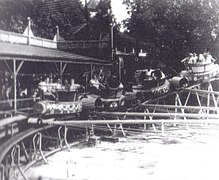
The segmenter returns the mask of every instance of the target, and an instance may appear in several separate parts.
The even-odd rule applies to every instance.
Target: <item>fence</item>
[[[105,48],[109,47],[109,41],[101,40],[102,41],[96,40],[88,40],[84,41],[64,41],[58,42],[58,48],[61,49],[77,49],[75,48],[84,49],[93,48],[97,48],[102,49],[100,48]]]

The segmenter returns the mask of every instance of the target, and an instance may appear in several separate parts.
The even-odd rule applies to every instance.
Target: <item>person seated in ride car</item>
[[[102,85],[99,80],[97,76],[98,75],[94,75],[92,79],[91,79],[89,83],[90,85],[90,89],[91,93],[93,93],[98,94],[100,90],[100,88]]]
[[[145,72],[144,77],[144,79],[151,80],[153,79],[152,74],[152,73],[154,70],[149,68],[142,71]]]
[[[97,75],[94,75],[92,79],[90,81],[90,86],[95,87],[97,89],[101,88],[100,87],[100,83],[98,78]]]
[[[53,76],[50,76],[50,79],[48,89],[49,92],[56,92],[57,91],[57,87],[58,87],[56,82],[54,82]]]
[[[71,79],[70,91],[75,91],[81,86],[79,84],[75,84],[75,80],[73,79]]]
[[[190,53],[188,61],[189,64],[193,64],[197,63],[198,57],[196,53],[192,53],[194,54]]]
[[[210,63],[215,61],[214,60],[212,56],[209,51],[208,51],[203,54],[203,55],[206,61],[206,63]]]
[[[105,89],[106,88],[107,78],[103,75],[101,75],[101,77],[100,75],[98,79],[100,84],[99,87],[101,89]]]
[[[203,64],[207,61],[206,60],[203,54],[199,54],[198,63]]]
[[[62,83],[60,78],[58,78],[56,85],[56,90],[62,90],[63,88]]]
[[[45,80],[40,82],[38,86],[40,90],[41,89],[44,93],[47,92],[48,92],[48,86],[50,81],[48,76]]]
[[[68,91],[70,90],[70,86],[68,82],[68,79],[65,79],[64,84],[64,89]]]

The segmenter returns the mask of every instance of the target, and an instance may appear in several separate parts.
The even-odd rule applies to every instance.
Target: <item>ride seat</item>
[[[116,98],[120,98],[123,92],[123,88],[122,87],[112,88],[108,87],[110,88],[103,89],[102,88],[100,97],[103,98],[113,98],[111,99]]]

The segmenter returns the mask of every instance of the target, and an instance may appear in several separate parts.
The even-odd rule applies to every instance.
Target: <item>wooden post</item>
[[[91,64],[91,79],[93,76],[93,64]]]
[[[63,82],[63,75],[67,65],[67,63],[64,64],[64,66],[62,62],[60,62],[60,70],[59,68],[60,73],[59,71],[61,82]]]
[[[62,62],[60,62],[60,71],[59,69],[60,73],[59,71],[61,82],[62,83],[63,83],[63,79],[62,68]]]
[[[24,62],[25,61],[21,61],[21,62],[18,67],[18,69],[16,65],[16,61],[17,60],[13,59],[13,69],[14,83],[14,113],[18,112],[17,111],[17,75],[21,68]]]

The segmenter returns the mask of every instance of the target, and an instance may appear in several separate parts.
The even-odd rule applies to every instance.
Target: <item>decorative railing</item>
[[[52,40],[36,37],[26,36],[26,35],[10,32],[0,30],[0,41],[4,42],[15,43],[19,44],[32,45],[41,47],[57,49],[57,42],[56,42]]]
[[[16,33],[0,30],[0,41],[4,42],[20,44],[30,45],[48,48],[58,49],[57,48],[64,50],[67,49],[80,49],[99,48],[97,49],[108,48],[109,46],[109,41],[103,40],[87,40],[67,41],[59,41],[58,43],[55,41],[38,37],[24,35],[22,34]]]
[[[14,43],[24,44],[28,44],[28,36],[23,35],[21,34],[10,32],[0,30],[0,41]]]

